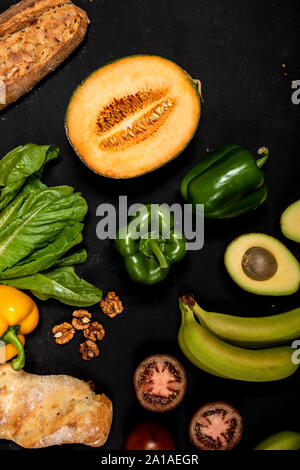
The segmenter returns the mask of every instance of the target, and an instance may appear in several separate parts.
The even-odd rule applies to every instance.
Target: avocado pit
[[[262,247],[255,246],[248,249],[243,256],[242,261],[242,268],[245,274],[250,278],[257,281],[263,281],[271,279],[276,273],[278,268],[278,264],[276,259],[272,253],[268,250]]]

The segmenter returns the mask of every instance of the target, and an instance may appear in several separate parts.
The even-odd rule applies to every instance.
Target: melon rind
[[[157,56],[137,55],[135,56],[130,56],[116,60],[95,71],[84,80],[75,90],[70,100],[65,117],[65,128],[67,137],[75,152],[83,162],[87,166],[95,173],[103,176],[118,179],[125,179],[140,176],[156,169],[164,165],[178,156],[187,146],[197,130],[201,112],[201,97],[197,85],[187,72],[186,72],[177,65],[167,59]],[[69,116],[71,107],[80,92],[87,82],[95,76],[100,71],[108,67],[126,60],[142,60],[145,58],[148,60],[158,61],[168,65],[184,77],[185,83],[188,84],[189,93],[191,93],[192,99],[195,104],[196,111],[191,119],[193,119],[193,127],[183,143],[174,154],[168,155],[166,152],[166,158],[162,157],[163,152],[160,152],[157,156],[157,163],[148,167],[146,162],[143,167],[141,164],[141,171],[127,172],[119,172],[116,167],[111,168],[109,172],[103,171],[89,162],[88,163],[87,159],[77,147],[70,134],[71,134],[69,127]],[[169,138],[172,143],[172,134]],[[135,147],[137,147],[141,144],[136,144]],[[164,129],[164,123],[161,128]],[[141,160],[144,158],[141,154]]]

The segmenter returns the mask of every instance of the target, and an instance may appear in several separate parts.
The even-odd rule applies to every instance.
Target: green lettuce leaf
[[[48,269],[55,265],[57,265],[61,257],[65,255],[70,249],[82,242],[83,237],[81,232],[84,225],[78,222],[64,227],[52,243],[50,243],[45,247],[33,252],[31,255],[21,260],[21,261],[10,268],[6,269],[0,273],[0,279],[11,279],[31,275]]]
[[[71,250],[82,241],[83,219],[87,211],[87,203],[79,193],[74,193],[74,189],[68,186],[48,187],[40,181],[46,163],[57,157],[59,151],[57,147],[46,145],[26,144],[13,150],[0,160],[0,284],[10,285],[20,289],[30,290],[35,296],[42,300],[53,298],[72,306],[81,307],[91,306],[100,301],[102,294],[101,290],[78,277],[73,265],[83,263],[88,257],[85,249]]]
[[[9,224],[17,217],[19,209],[23,203],[32,193],[40,191],[47,188],[43,183],[34,176],[30,176],[27,180],[26,184],[23,187],[19,193],[0,213],[0,231],[5,228]]]
[[[40,171],[46,163],[52,160],[58,156],[59,151],[58,147],[47,145],[38,145],[30,143],[23,146],[19,146],[11,151],[0,160],[0,186],[5,187],[24,179],[31,175]]]
[[[21,278],[6,280],[1,280],[0,283],[12,286],[21,289],[30,290],[35,296],[41,300],[47,300],[50,298],[56,299],[65,304],[78,307],[87,307],[98,303],[102,297],[102,291],[84,280],[78,277],[75,271],[74,267],[61,267],[48,271]]]
[[[35,251],[44,247],[54,240],[62,229],[67,225],[82,221],[87,211],[87,204],[83,197],[78,193],[72,193],[73,189],[66,186],[61,186],[43,190],[32,194],[27,198],[18,210],[17,214],[14,219],[7,224],[0,234],[0,272],[12,267]]]
[[[58,267],[72,266],[78,264],[84,263],[87,259],[87,253],[85,249],[81,248],[76,251],[75,251],[71,254],[60,259],[54,266],[55,268]]]
[[[40,178],[45,164],[58,156],[59,151],[58,147],[47,145],[40,146],[32,143],[15,148],[0,160],[0,210],[4,209],[18,193],[26,181],[29,176],[34,175],[38,178]]]

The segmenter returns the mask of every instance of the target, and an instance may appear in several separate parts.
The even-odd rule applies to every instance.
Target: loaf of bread
[[[45,76],[59,66],[81,42],[85,35],[89,21],[86,12],[76,6],[69,0],[23,0],[8,9],[0,15],[0,110],[14,102],[21,96],[26,93]]]
[[[12,440],[21,446],[27,448],[40,448],[60,444],[79,443],[95,447],[99,447],[105,443],[109,434],[112,418],[112,403],[104,394],[96,395],[87,383],[78,379],[64,375],[55,375],[43,376],[30,374],[23,371],[14,371],[10,364],[0,365],[0,439]]]

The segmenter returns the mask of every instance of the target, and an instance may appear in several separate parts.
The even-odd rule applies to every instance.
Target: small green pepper
[[[181,183],[180,190],[184,199],[193,205],[194,211],[196,208],[196,204],[204,204],[204,214],[206,218],[215,219],[230,218],[252,210],[261,205],[265,200],[267,196],[267,189],[264,183],[265,177],[264,172],[260,169],[267,161],[269,153],[267,148],[263,147],[259,149],[260,158],[256,160],[254,156],[247,150],[242,148],[237,145],[229,145],[220,148],[208,154],[185,175]]]
[[[149,285],[158,283],[164,280],[168,275],[171,265],[181,260],[186,255],[186,240],[181,232],[174,230],[174,222],[173,217],[169,210],[164,205],[152,204],[148,204],[141,207],[135,216],[131,218],[129,223],[126,227],[122,227],[118,230],[114,243],[115,247],[124,259],[127,271],[131,279],[136,282]]]

